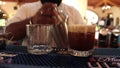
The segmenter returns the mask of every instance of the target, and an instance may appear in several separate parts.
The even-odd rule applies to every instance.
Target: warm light
[[[102,10],[107,10],[111,8],[111,6],[107,5],[106,5],[102,7]]]
[[[6,2],[0,1],[0,5],[6,4]]]
[[[2,4],[6,4],[6,2],[2,2]]]
[[[3,14],[4,17],[8,15],[4,14]]]
[[[2,3],[2,1],[0,1],[0,6]]]

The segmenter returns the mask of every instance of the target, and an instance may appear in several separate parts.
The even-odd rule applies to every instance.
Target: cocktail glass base
[[[86,51],[81,51],[70,49],[68,49],[70,55],[76,56],[79,57],[88,57],[92,55],[93,53],[93,49]]]

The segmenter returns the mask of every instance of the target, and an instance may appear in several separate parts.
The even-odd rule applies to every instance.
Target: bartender
[[[69,17],[68,23],[71,24],[80,24],[82,23],[83,25],[83,21],[82,18],[80,14],[74,7],[70,6],[67,5],[62,3],[62,0],[42,0],[35,2],[31,3],[27,3],[21,6],[18,10],[14,17],[8,20],[7,23],[6,30],[5,28],[6,37],[8,40],[13,41],[23,40],[22,45],[27,45],[26,38],[26,24],[31,24],[30,20],[34,17],[34,19],[40,21],[38,20],[42,19],[46,22],[53,21],[54,19],[45,20],[46,19],[48,18],[43,18],[39,17],[39,13],[40,15],[39,11],[41,11],[41,7],[45,7],[44,6],[43,4],[48,3],[58,4],[57,5],[57,7],[60,9],[64,10],[64,11]],[[51,4],[51,6],[46,6],[49,7],[55,7]],[[39,24],[42,22],[38,22],[35,24]],[[33,22],[32,24],[34,24]]]

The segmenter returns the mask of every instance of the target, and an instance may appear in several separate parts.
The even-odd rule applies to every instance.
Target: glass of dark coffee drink
[[[68,28],[68,36],[69,48],[68,49],[70,54],[74,56],[85,57],[91,56],[93,52],[94,43],[95,39],[95,26],[93,25],[69,25]]]

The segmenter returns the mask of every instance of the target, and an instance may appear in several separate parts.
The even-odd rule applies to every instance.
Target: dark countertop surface
[[[68,54],[63,54],[65,55],[61,54],[52,53],[48,54],[38,55],[29,54],[27,51],[27,47],[23,46],[19,46],[9,45],[8,47],[7,45],[5,50],[1,50],[1,52],[10,53],[14,53],[18,55],[16,56],[11,58],[11,57],[9,58],[13,59],[9,62],[11,63],[0,63],[0,68],[89,68],[88,63],[89,62],[91,62],[91,58],[95,57],[99,58],[97,57],[106,57],[104,56],[111,57],[119,57],[120,59],[120,48],[95,48],[93,54],[93,56],[87,57],[75,57]],[[97,60],[94,62],[98,62]],[[120,61],[117,62],[120,63]],[[117,67],[119,68],[118,65]]]

